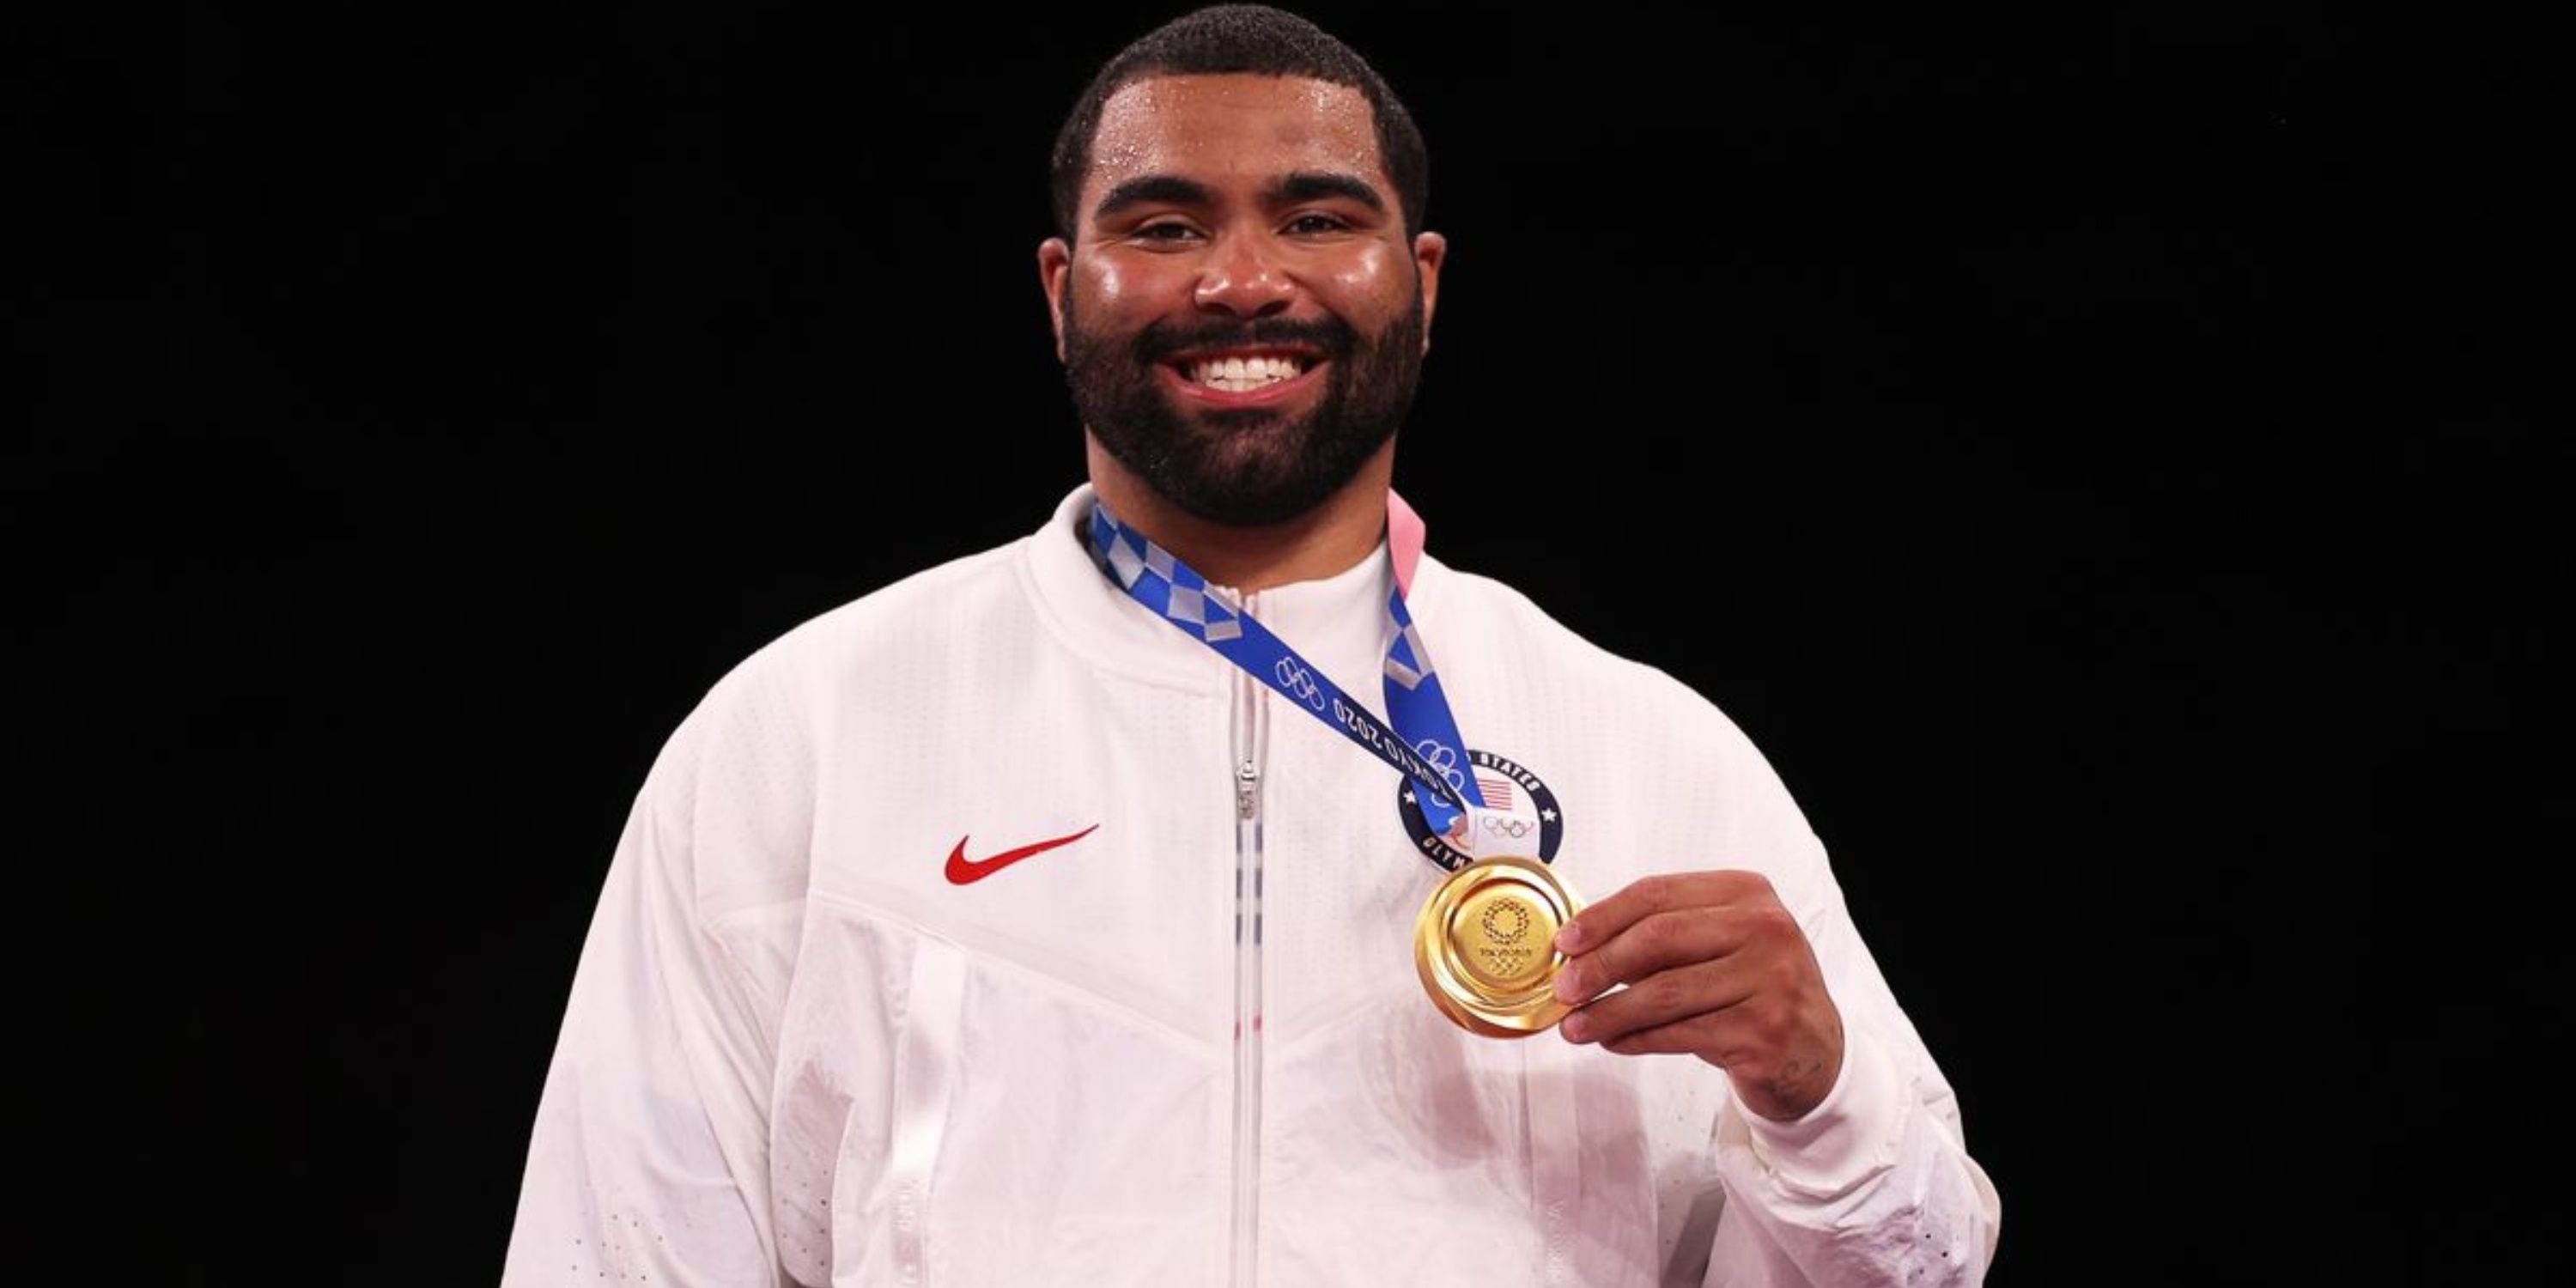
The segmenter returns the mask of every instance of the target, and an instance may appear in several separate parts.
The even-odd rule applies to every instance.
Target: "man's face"
[[[1276,523],[1310,511],[1346,484],[1402,423],[1418,380],[1444,247],[1436,233],[1407,240],[1398,201],[1378,155],[1370,106],[1357,89],[1299,78],[1225,75],[1156,77],[1125,86],[1105,102],[1082,192],[1076,244],[1050,239],[1039,256],[1071,393],[1085,424],[1119,463],[1181,509],[1206,520],[1244,526]]]

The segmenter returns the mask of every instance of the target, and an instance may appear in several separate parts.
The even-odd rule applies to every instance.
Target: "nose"
[[[1200,309],[1225,311],[1248,319],[1287,311],[1298,287],[1267,238],[1255,233],[1220,236],[1203,262],[1193,298]]]

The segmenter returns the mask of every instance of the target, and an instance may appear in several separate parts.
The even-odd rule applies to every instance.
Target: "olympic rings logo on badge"
[[[1530,820],[1487,813],[1480,820],[1480,830],[1516,839],[1527,837],[1536,825]]]

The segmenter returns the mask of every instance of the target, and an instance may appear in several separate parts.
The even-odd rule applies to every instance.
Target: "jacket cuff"
[[[1841,1193],[1894,1164],[1903,1130],[1906,1105],[1903,1085],[1894,1066],[1866,1032],[1847,1028],[1844,1058],[1835,1084],[1818,1104],[1797,1120],[1773,1121],[1737,1106],[1748,1128],[1756,1157],[1789,1189],[1818,1197]]]

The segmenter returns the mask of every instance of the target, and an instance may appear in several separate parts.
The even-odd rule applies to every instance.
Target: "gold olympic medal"
[[[1555,996],[1554,981],[1565,960],[1554,948],[1554,937],[1581,905],[1547,865],[1534,858],[1497,857],[1459,869],[1434,890],[1417,918],[1416,955],[1418,972],[1435,1006],[1461,1027],[1486,1037],[1525,1037],[1555,1025],[1571,1008]]]

